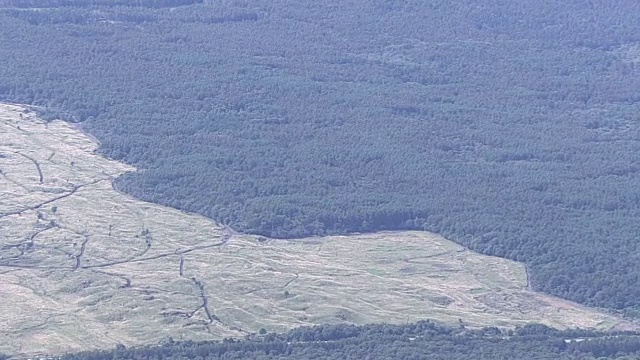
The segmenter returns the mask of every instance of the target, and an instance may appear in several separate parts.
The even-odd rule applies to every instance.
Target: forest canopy
[[[313,1],[57,0],[0,0],[0,100],[37,106],[50,119],[59,117],[76,122],[99,139],[104,155],[133,164],[140,170],[118,179],[118,188],[142,199],[202,214],[245,232],[285,238],[398,229],[423,229],[438,232],[476,251],[525,262],[530,270],[532,288],[586,304],[634,312],[640,307],[638,236],[640,232],[640,121],[640,4],[636,1],[596,2],[587,0],[509,1],[434,0]]]
[[[576,329],[561,331],[538,324],[531,324],[512,330],[504,331],[494,327],[472,330],[446,327],[430,321],[422,321],[417,323],[401,325],[379,324],[362,326],[344,325],[327,325],[294,329],[285,334],[267,333],[249,335],[244,340],[226,339],[221,342],[177,342],[169,338],[160,346],[148,346],[128,349],[122,346],[110,351],[91,351],[65,355],[59,360],[110,360],[123,359],[140,360],[163,359],[201,359],[205,360],[226,359],[258,359],[262,360],[277,359],[423,359],[446,360],[466,359],[489,360],[501,359],[544,360],[637,359],[640,354],[640,338],[637,334],[620,332],[607,334]]]

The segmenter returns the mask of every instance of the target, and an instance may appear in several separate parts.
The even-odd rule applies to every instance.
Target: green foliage
[[[126,349],[122,347],[109,351],[84,352],[62,356],[60,360],[100,360],[123,359],[141,360],[154,359],[264,359],[436,359],[440,360],[471,359],[486,360],[503,359],[538,360],[547,359],[630,359],[640,357],[640,337],[632,333],[615,333],[606,335],[596,332],[581,330],[571,330],[561,331],[533,324],[517,330],[515,335],[509,335],[495,327],[476,330],[466,330],[446,327],[430,321],[424,321],[413,324],[401,325],[380,324],[363,326],[343,325],[327,325],[294,329],[286,334],[264,333],[260,336],[250,335],[244,340],[225,339],[221,342],[166,342],[161,346],[150,346]]]
[[[48,118],[62,117],[80,123],[100,140],[102,153],[135,165],[141,170],[118,179],[117,187],[140,198],[203,214],[245,232],[280,237],[288,237],[399,229],[425,229],[438,232],[474,250],[526,262],[533,288],[587,304],[618,309],[640,308],[638,241],[640,230],[640,170],[637,157],[640,137],[639,10],[637,1],[600,3],[583,0],[534,2],[521,0],[484,3],[469,0],[407,1],[328,1],[299,3],[287,1],[200,1],[5,0],[0,15],[0,94],[1,100],[42,106]]]

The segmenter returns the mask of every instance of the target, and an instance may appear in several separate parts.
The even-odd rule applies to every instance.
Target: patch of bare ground
[[[611,315],[527,290],[526,272],[523,264],[473,253],[437,235],[425,232],[394,232],[283,241],[238,234],[203,217],[133,199],[116,191],[111,184],[117,176],[134,168],[96,155],[96,143],[67,123],[59,121],[45,123],[20,106],[4,105],[0,107],[0,326],[0,352],[19,354],[58,353],[83,349],[156,343],[166,338],[202,340],[238,336],[264,328],[279,332],[296,326],[329,323],[407,322],[430,318],[457,325],[460,318],[468,326],[513,326],[535,321],[562,328],[635,328],[633,324]]]

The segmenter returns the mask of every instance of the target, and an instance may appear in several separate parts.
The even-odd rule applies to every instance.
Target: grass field
[[[534,321],[558,327],[613,328],[636,328],[636,324],[570,302],[528,291],[525,267],[519,263],[473,253],[437,235],[425,232],[395,232],[294,240],[276,240],[238,234],[203,217],[133,199],[114,190],[112,180],[133,167],[97,156],[95,142],[66,122],[41,122],[33,113],[18,106],[4,105],[0,107],[0,230],[0,352],[19,354],[57,353],[74,350],[160,342],[165,338],[197,340],[239,336],[262,329],[282,331],[296,326],[329,323],[407,322],[430,318],[457,325],[460,318],[466,326],[492,325],[509,327]]]

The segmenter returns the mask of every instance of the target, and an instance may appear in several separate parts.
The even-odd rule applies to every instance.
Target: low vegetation
[[[640,210],[640,168],[637,163],[640,103],[640,8],[635,0],[609,2],[581,0],[513,1],[439,0],[301,1],[277,0],[0,0],[0,101],[38,105],[49,118],[61,117],[79,123],[101,141],[100,153],[138,167],[117,180],[118,188],[136,198],[203,215],[246,233],[285,238],[396,230],[429,230],[475,251],[527,263],[533,289],[588,305],[620,310],[632,315],[640,309],[638,242]]]
[[[128,349],[122,347],[108,351],[85,352],[63,356],[61,360],[107,360],[124,359],[143,360],[160,358],[165,359],[189,359],[200,358],[209,360],[222,359],[258,359],[262,360],[277,359],[387,359],[484,360],[507,359],[532,360],[593,360],[617,359],[636,360],[640,354],[640,338],[637,333],[619,332],[606,334],[594,331],[574,330],[559,331],[539,324],[530,324],[513,330],[503,331],[494,327],[470,330],[464,326],[450,327],[428,321],[422,321],[417,323],[400,325],[380,324],[363,326],[331,325],[298,328],[283,334],[265,333],[246,337],[243,341],[225,340],[221,342],[204,342],[200,343],[167,341],[161,346],[151,346]]]
[[[0,299],[0,352],[32,354],[147,344],[167,340],[206,340],[240,337],[263,330],[281,332],[298,326],[328,324],[404,323],[430,318],[471,329],[483,326],[515,327],[533,321],[560,328],[633,329],[635,324],[611,315],[528,290],[526,268],[520,263],[474,253],[440,236],[426,232],[395,232],[282,240],[239,234],[202,216],[137,200],[117,191],[112,185],[114,178],[134,168],[105,158],[96,153],[97,144],[70,124],[61,121],[45,122],[36,118],[34,113],[17,106],[1,105],[0,112],[0,278],[4,295]]]

